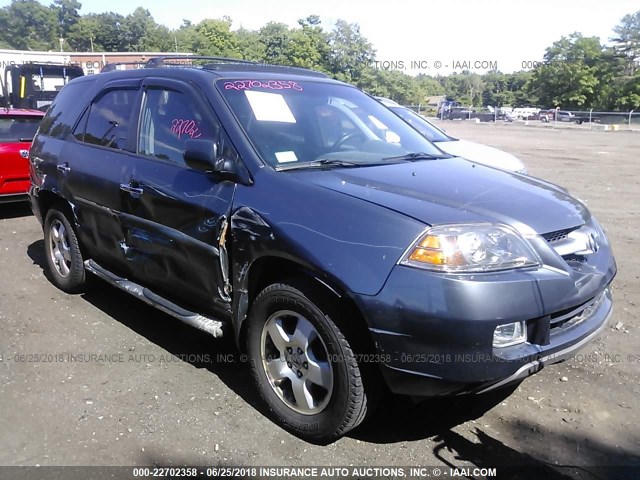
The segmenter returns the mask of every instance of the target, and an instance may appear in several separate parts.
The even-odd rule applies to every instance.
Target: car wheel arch
[[[69,201],[57,193],[50,190],[40,190],[38,193],[38,204],[43,220],[46,216],[48,211],[55,206],[57,206],[72,216],[68,219],[77,224],[75,216],[73,212],[73,208]]]
[[[346,289],[333,279],[328,279],[303,264],[284,257],[270,255],[258,258],[251,263],[244,282],[245,287],[240,290],[246,295],[245,302],[237,302],[245,305],[244,312],[240,311],[234,317],[234,328],[238,347],[245,350],[246,318],[253,301],[265,288],[272,284],[294,280],[311,282],[317,288],[324,290],[336,299],[342,309],[357,321],[347,327],[362,332],[363,328],[369,330],[365,319],[360,310],[348,294]]]

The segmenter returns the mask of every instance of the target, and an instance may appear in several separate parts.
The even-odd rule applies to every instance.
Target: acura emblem
[[[589,233],[587,236],[587,244],[588,248],[592,253],[596,253],[598,251],[599,247],[597,242],[597,238],[595,233]]]

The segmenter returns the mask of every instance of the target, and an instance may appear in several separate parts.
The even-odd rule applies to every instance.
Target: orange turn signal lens
[[[413,251],[409,256],[409,260],[437,265],[445,265],[445,256],[443,252],[438,250],[434,250],[417,247]]]
[[[440,242],[437,236],[431,235],[426,235],[420,242],[417,246],[416,248],[420,248],[439,249],[441,248]]]

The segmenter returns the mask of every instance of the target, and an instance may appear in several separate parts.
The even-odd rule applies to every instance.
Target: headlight
[[[439,271],[464,273],[492,271],[536,266],[540,264],[538,257],[526,241],[508,226],[488,224],[437,225],[429,229],[410,247],[399,263],[420,268]]]

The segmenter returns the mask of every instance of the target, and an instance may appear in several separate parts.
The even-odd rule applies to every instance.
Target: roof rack
[[[189,61],[198,60],[202,60],[211,61],[216,63],[251,64],[255,64],[256,62],[245,60],[225,57],[190,55],[171,55],[169,56],[161,56],[152,58],[147,61],[145,65],[146,68],[155,68],[164,66],[168,64],[172,66],[172,64],[166,60],[185,60]],[[190,62],[177,62],[173,65],[184,65]]]
[[[326,78],[329,76],[321,72],[300,67],[286,66],[226,57],[187,55],[176,55],[172,56],[162,56],[149,59],[146,63],[144,68],[156,68],[165,66],[176,67],[187,67],[194,66],[193,60],[204,62],[199,65],[201,69],[220,71],[258,71],[276,73],[302,74],[310,76]],[[179,60],[173,64],[170,60]]]
[[[219,71],[233,71],[274,73],[282,73],[294,75],[301,75],[324,78],[329,76],[321,72],[300,67],[296,67],[252,62],[254,63],[233,65],[231,64],[209,64],[202,66],[203,69]]]

